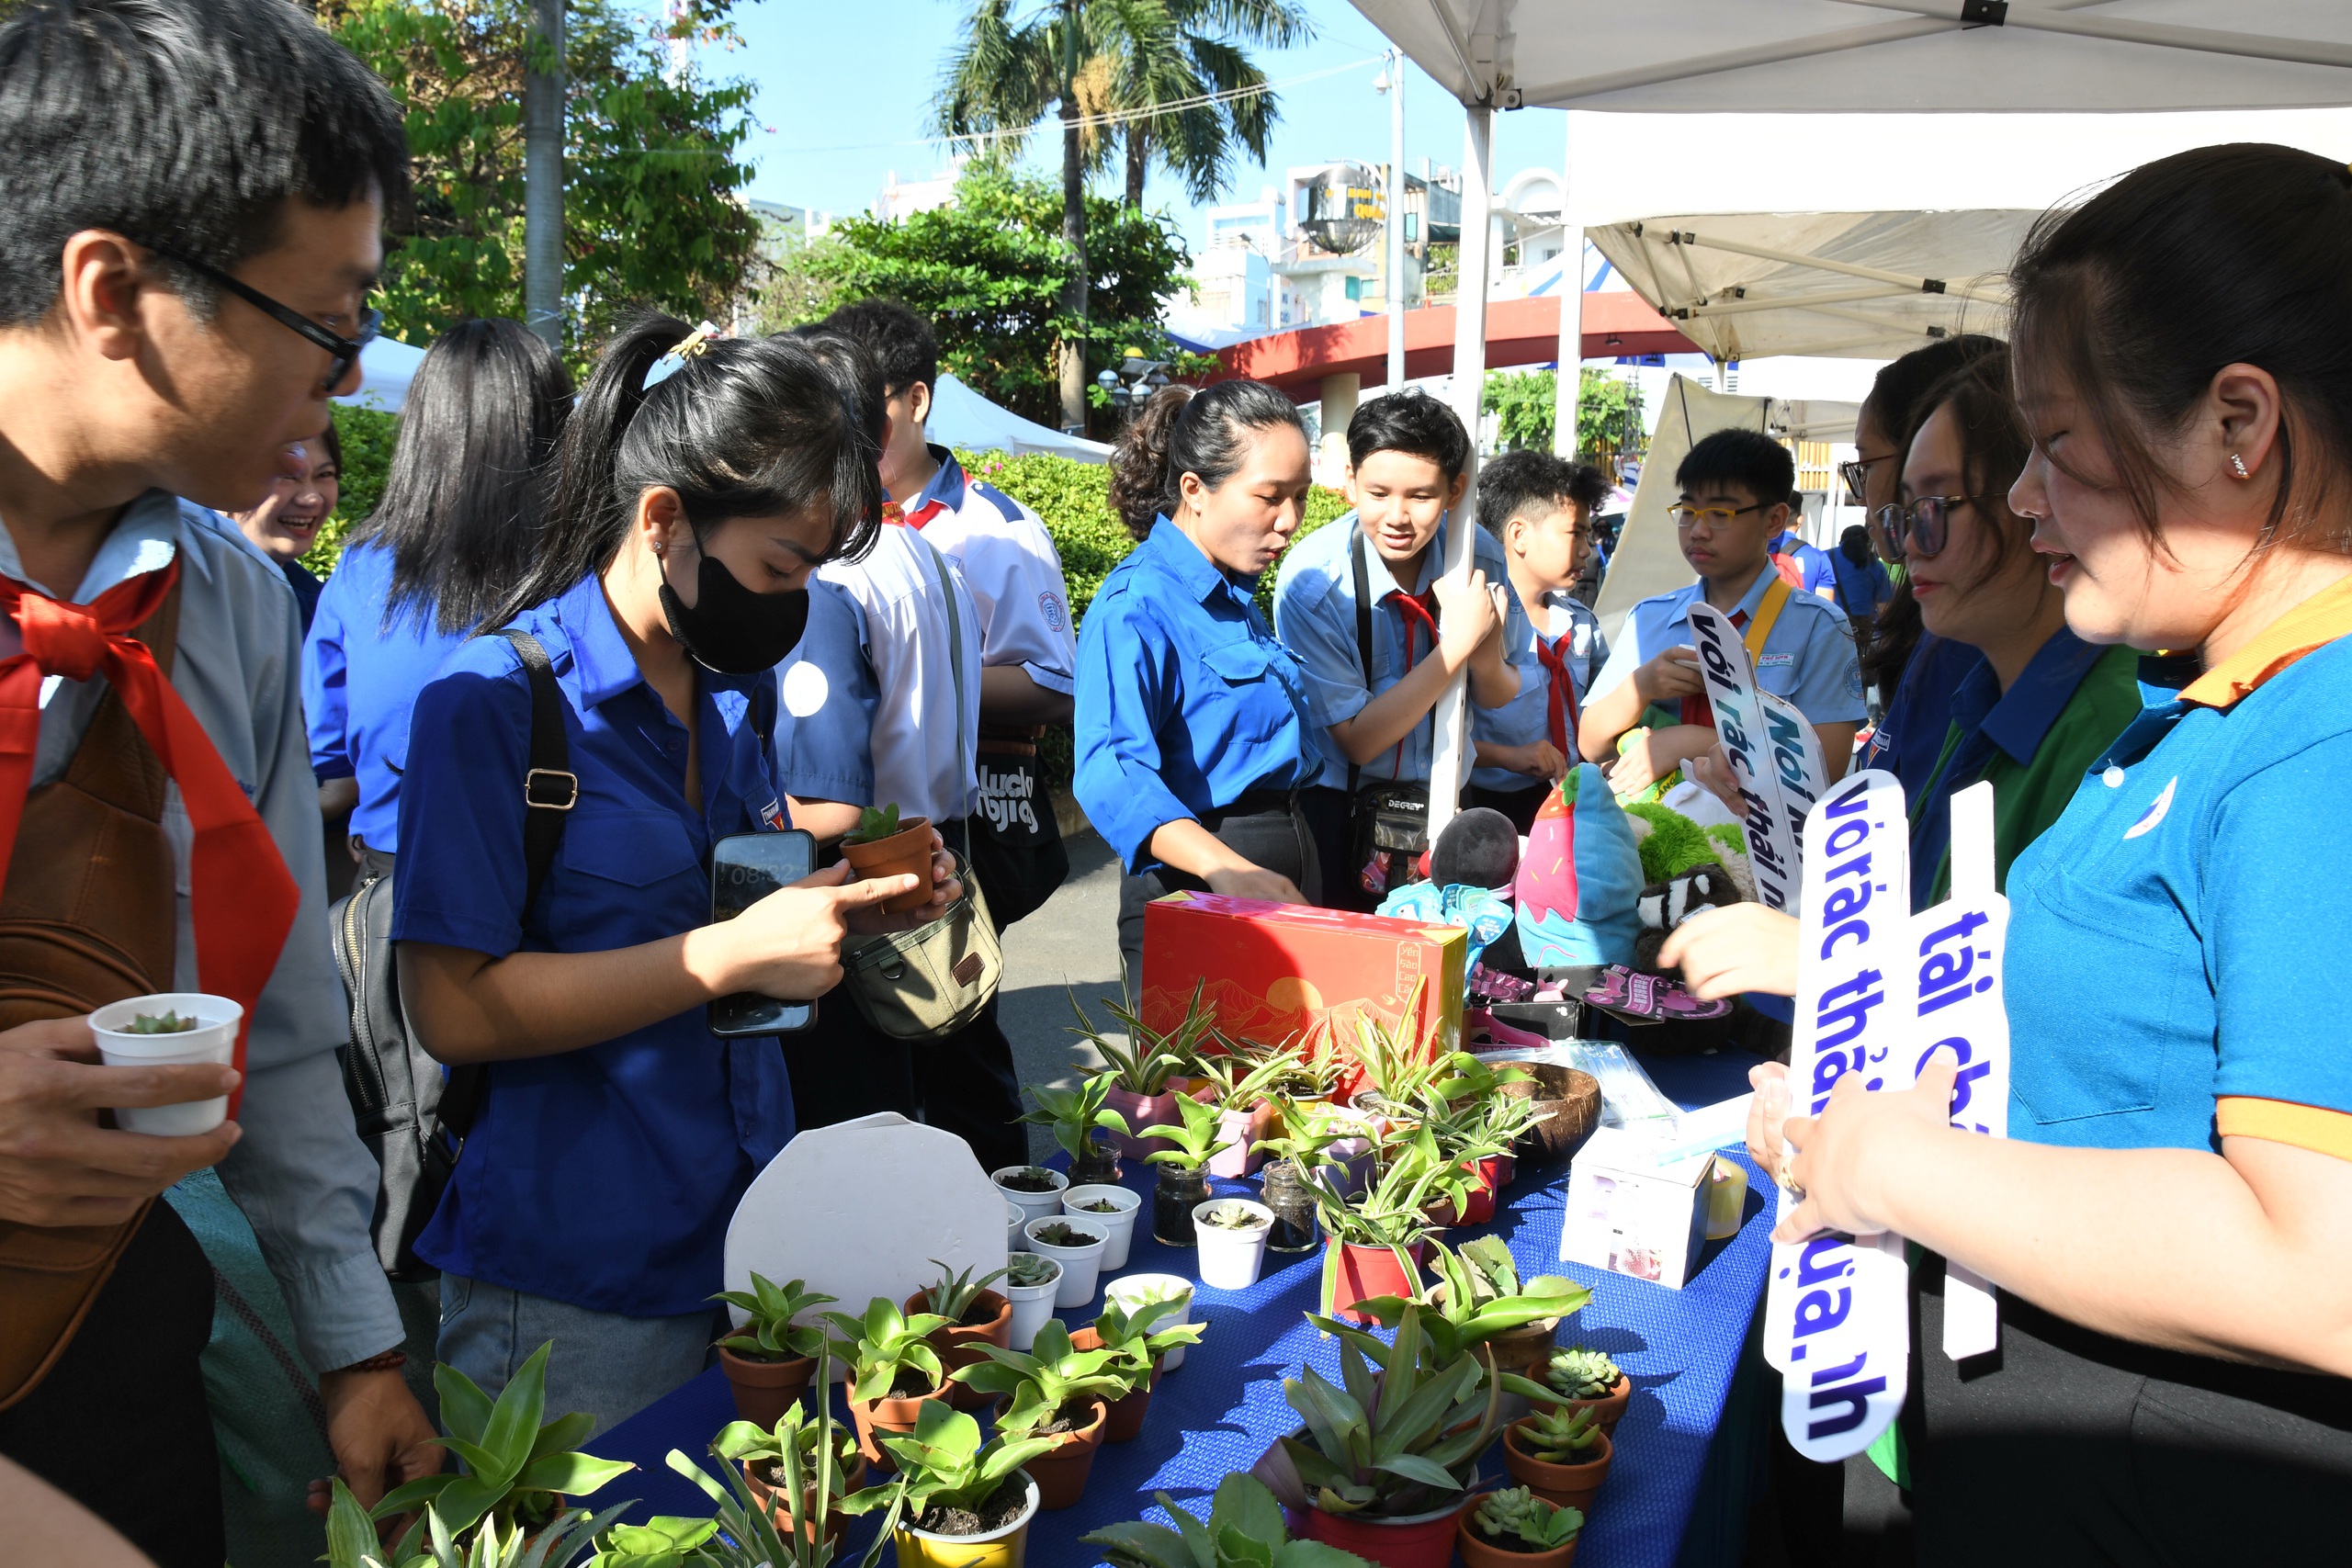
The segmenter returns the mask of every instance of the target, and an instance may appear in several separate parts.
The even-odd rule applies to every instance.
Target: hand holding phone
[[[815,841],[805,830],[735,834],[718,841],[712,854],[712,923],[736,919],[763,898],[812,874]],[[748,990],[716,998],[707,1008],[707,1025],[713,1034],[722,1038],[751,1037],[806,1030],[815,1022],[815,1002],[782,1000]]]

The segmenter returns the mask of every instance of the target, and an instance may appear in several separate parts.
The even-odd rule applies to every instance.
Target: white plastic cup
[[[1257,1282],[1274,1215],[1265,1204],[1244,1199],[1220,1198],[1197,1205],[1193,1212],[1201,1282],[1223,1290],[1240,1290]],[[1250,1212],[1255,1224],[1247,1228],[1238,1229],[1211,1224],[1203,1218],[1210,1210],[1236,1204]]]
[[[115,1066],[209,1064],[231,1065],[243,1012],[238,1002],[203,993],[161,993],[107,1004],[90,1014],[90,1024],[105,1066]],[[209,1132],[225,1121],[228,1100],[226,1095],[164,1106],[115,1109],[116,1124],[124,1130],[164,1136],[186,1136]],[[164,1035],[127,1032],[136,1015],[159,1016],[168,1011],[199,1020],[197,1029]]]
[[[1019,1205],[1009,1201],[1006,1205],[1008,1228],[1008,1253],[1027,1251],[1026,1238],[1023,1231],[1030,1215]]]
[[[1069,1185],[1067,1176],[1061,1172],[1045,1168],[1045,1173],[1055,1184],[1044,1192],[1035,1192],[1003,1186],[999,1179],[1011,1174],[1029,1170],[1031,1167],[1012,1166],[990,1173],[1000,1193],[1007,1201],[1022,1209],[1027,1219],[1054,1216],[1060,1213],[1061,1197]]]
[[[1023,1228],[1030,1251],[1056,1261],[1062,1269],[1061,1283],[1054,1302],[1057,1308],[1078,1307],[1090,1303],[1095,1295],[1101,1260],[1107,1245],[1107,1229],[1097,1215],[1063,1215],[1034,1219]],[[1039,1231],[1058,1224],[1090,1238],[1084,1245],[1073,1247],[1054,1245],[1039,1238]]]
[[[1054,1315],[1062,1275],[1057,1263],[1055,1275],[1040,1285],[1018,1285],[1006,1279],[997,1285],[1012,1305],[1012,1316],[1009,1337],[1009,1348],[1027,1352],[1046,1322]]]
[[[1130,1315],[1148,1298],[1174,1295],[1183,1303],[1174,1317],[1160,1324],[1161,1328],[1188,1325],[1194,1294],[1193,1280],[1162,1272],[1128,1275],[1111,1283],[1105,1290],[1105,1300],[1116,1303]],[[1182,1366],[1188,1347],[1178,1346],[1164,1351],[1159,1363],[1162,1372],[1171,1371]]]
[[[1102,1270],[1115,1270],[1126,1265],[1135,1224],[1141,1201],[1140,1195],[1123,1186],[1113,1184],[1092,1184],[1070,1188],[1061,1194],[1061,1212],[1066,1215],[1074,1215],[1102,1225],[1107,1233],[1107,1242],[1099,1265]],[[1083,1209],[1082,1204],[1106,1201],[1118,1204],[1114,1213]]]

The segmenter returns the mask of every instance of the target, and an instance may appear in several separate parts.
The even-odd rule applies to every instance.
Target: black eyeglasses
[[[1861,457],[1838,464],[1839,471],[1848,488],[1850,498],[1857,504],[1865,504],[1869,469],[1877,464],[1893,460],[1896,454],[1883,454],[1874,457]]]
[[[1882,558],[1891,562],[1905,561],[1907,553],[1915,553],[1921,558],[1930,558],[1941,553],[1948,542],[1950,516],[1955,507],[1973,503],[1976,498],[1963,495],[1935,495],[1917,497],[1909,502],[1883,505],[1871,513],[1871,542]]]
[[[329,393],[343,382],[361,356],[364,348],[379,335],[382,321],[380,310],[366,307],[360,313],[356,335],[345,339],[314,320],[273,299],[220,269],[164,246],[141,240],[141,246],[200,274],[333,355],[332,367],[322,385]]]

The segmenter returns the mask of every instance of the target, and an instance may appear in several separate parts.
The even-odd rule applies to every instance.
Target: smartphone
[[[722,839],[712,848],[712,923],[732,919],[772,892],[808,876],[814,871],[815,843],[811,835],[800,829],[736,834]],[[816,1004],[812,1001],[784,1001],[749,991],[719,998],[707,1004],[708,1031],[721,1038],[757,1036],[807,1030],[815,1022]]]

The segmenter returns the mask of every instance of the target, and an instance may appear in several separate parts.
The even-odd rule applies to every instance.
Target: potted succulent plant
[[[1465,1173],[1442,1157],[1426,1128],[1404,1136],[1391,1134],[1381,1148],[1386,1161],[1366,1192],[1351,1200],[1339,1187],[1328,1164],[1306,1174],[1327,1237],[1322,1284],[1322,1311],[1363,1324],[1373,1320],[1357,1304],[1369,1296],[1419,1296],[1419,1265],[1433,1225],[1428,1212],[1438,1202],[1457,1201],[1468,1183]]]
[[[1155,1495],[1161,1508],[1178,1528],[1173,1529],[1146,1521],[1114,1524],[1081,1537],[1081,1544],[1096,1547],[1113,1568],[1371,1568],[1363,1559],[1317,1541],[1291,1540],[1279,1503],[1262,1483],[1249,1474],[1228,1474],[1217,1486],[1205,1524],[1175,1504],[1164,1491]]]
[[[1228,1146],[1210,1160],[1206,1169],[1211,1176],[1238,1180],[1254,1173],[1264,1160],[1261,1145],[1273,1132],[1279,1111],[1272,1097],[1272,1089],[1289,1077],[1295,1057],[1283,1048],[1255,1052],[1229,1041],[1224,1054],[1203,1055],[1199,1066],[1208,1081],[1207,1100],[1218,1109],[1218,1134]]]
[[[1065,1215],[1052,1218],[1033,1219],[1025,1228],[1029,1251],[1059,1264],[1062,1271],[1054,1303],[1057,1308],[1081,1306],[1091,1302],[1095,1295],[1101,1260],[1108,1241],[1107,1227],[1090,1216]]]
[[[779,1287],[757,1272],[751,1273],[751,1292],[722,1292],[710,1298],[747,1314],[741,1328],[718,1342],[721,1368],[732,1392],[739,1416],[756,1426],[773,1427],[807,1388],[826,1337],[820,1325],[794,1321],[811,1308],[835,1303],[836,1297],[807,1292],[798,1279]]]
[[[1128,1043],[1123,1046],[1098,1032],[1072,994],[1071,1002],[1079,1025],[1071,1031],[1087,1042],[1111,1068],[1115,1080],[1107,1096],[1108,1107],[1121,1113],[1128,1131],[1113,1134],[1125,1157],[1141,1159],[1151,1146],[1139,1141],[1147,1126],[1175,1122],[1177,1092],[1170,1080],[1193,1069],[1199,1047],[1215,1021],[1204,1003],[1204,980],[1197,985],[1185,1016],[1175,1029],[1162,1032],[1146,1028],[1137,1017],[1116,1003],[1107,1004],[1109,1012],[1125,1028]]]
[[[907,1314],[930,1314],[945,1319],[947,1325],[930,1336],[944,1372],[981,1359],[977,1343],[1010,1344],[1012,1313],[1009,1299],[988,1287],[1006,1275],[1001,1269],[973,1280],[970,1269],[956,1273],[935,1258],[930,1261],[941,1271],[936,1282],[910,1295],[901,1306]],[[966,1391],[952,1385],[948,1396],[959,1408],[977,1409],[978,1404],[962,1404],[956,1398]]]
[[[1142,1201],[1140,1195],[1124,1186],[1104,1183],[1071,1187],[1062,1195],[1062,1212],[1101,1224],[1106,1232],[1106,1244],[1100,1261],[1101,1271],[1112,1272],[1126,1266],[1136,1221]]]
[[[995,1423],[1000,1435],[1053,1439],[1052,1445],[1023,1461],[1040,1491],[1042,1507],[1051,1510],[1072,1506],[1080,1498],[1102,1438],[1110,1403],[1132,1392],[1127,1360],[1110,1349],[1076,1349],[1068,1328],[1057,1318],[1042,1327],[1028,1353],[986,1348],[989,1361],[960,1369],[956,1379],[989,1394],[1009,1399]]]
[[[1106,1306],[1115,1306],[1133,1317],[1149,1306],[1165,1301],[1177,1303],[1166,1325],[1169,1329],[1188,1325],[1194,1292],[1193,1281],[1175,1274],[1131,1274],[1113,1282],[1105,1291]],[[1182,1366],[1188,1342],[1170,1342],[1155,1351],[1161,1371],[1172,1371]]]
[[[1462,1511],[1456,1545],[1467,1568],[1568,1568],[1585,1519],[1581,1510],[1573,1506],[1558,1506],[1521,1487],[1498,1490],[1482,1496],[1476,1507]]]
[[[887,1438],[901,1477],[892,1489],[881,1537],[894,1541],[898,1568],[1021,1568],[1027,1530],[1040,1506],[1039,1488],[1023,1467],[1053,1447],[1056,1439],[1018,1438],[1001,1432],[984,1443],[974,1417],[944,1404],[929,1404],[913,1433]]]
[[[378,1522],[417,1512],[418,1517],[402,1535],[391,1561],[406,1563],[430,1533],[426,1511],[453,1538],[480,1533],[533,1535],[560,1527],[567,1515],[566,1499],[592,1495],[635,1466],[574,1451],[595,1427],[594,1415],[574,1412],[541,1425],[551,1341],[537,1348],[493,1401],[462,1372],[444,1362],[434,1369],[443,1424],[464,1470],[421,1477],[387,1492],[369,1513]]]
[[[1513,1477],[1545,1499],[1562,1506],[1587,1507],[1604,1483],[1612,1459],[1613,1440],[1600,1428],[1591,1409],[1554,1406],[1535,1412],[1505,1428],[1505,1462]]]
[[[831,1417],[829,1401],[820,1400],[818,1413],[811,1416],[797,1404],[769,1429],[744,1420],[728,1424],[712,1442],[711,1452],[739,1467],[753,1498],[781,1532],[806,1531],[812,1540],[826,1539],[837,1545],[849,1516],[833,1506],[862,1488],[869,1466],[858,1450],[854,1433],[842,1430]],[[822,1388],[831,1385],[830,1355],[819,1357]],[[818,1493],[825,1494],[820,1521]]]
[[[1543,1400],[1548,1390],[1540,1382],[1551,1362],[1557,1323],[1591,1301],[1590,1290],[1565,1277],[1539,1276],[1521,1281],[1506,1242],[1488,1235],[1469,1242],[1457,1252],[1436,1241],[1431,1242],[1426,1263],[1436,1277],[1418,1300],[1431,1365],[1444,1364],[1473,1349],[1491,1369],[1529,1381],[1518,1393],[1532,1400]],[[1409,1302],[1395,1294],[1361,1300],[1356,1306],[1385,1325],[1396,1325]]]
[[[1166,1144],[1144,1157],[1160,1168],[1154,1192],[1154,1238],[1164,1245],[1182,1247],[1194,1245],[1193,1212],[1211,1196],[1204,1166],[1227,1145],[1218,1135],[1220,1119],[1217,1111],[1188,1096],[1178,1096],[1179,1123],[1146,1126],[1144,1135]]]
[[[920,879],[917,887],[887,899],[881,907],[888,913],[905,913],[922,907],[932,898],[932,838],[929,819],[922,817],[901,819],[897,803],[864,807],[858,824],[842,840],[841,851],[859,880],[911,874]]]
[[[1555,1400],[1571,1406],[1590,1406],[1601,1430],[1612,1433],[1628,1406],[1632,1387],[1630,1380],[1605,1353],[1583,1347],[1553,1350],[1541,1379]]]
[[[1257,1281],[1275,1215],[1265,1204],[1241,1199],[1213,1199],[1195,1207],[1193,1216],[1201,1282],[1226,1291],[1244,1289]]]
[[[1108,1105],[1108,1097],[1118,1081],[1115,1072],[1103,1072],[1081,1078],[1078,1088],[1069,1089],[1048,1085],[1030,1086],[1023,1090],[1035,1103],[1035,1108],[1023,1115],[1022,1122],[1049,1126],[1057,1143],[1069,1156],[1069,1179],[1074,1185],[1116,1183],[1123,1179],[1119,1144],[1097,1138],[1094,1133],[1106,1130],[1120,1138],[1130,1132],[1124,1115]]]
[[[1006,1204],[1007,1213],[1007,1239],[1009,1254],[1025,1250],[1025,1237],[1022,1232],[1029,1217],[1026,1210],[1008,1200]]]
[[[1306,1535],[1392,1568],[1444,1568],[1454,1545],[1454,1520],[1476,1483],[1478,1457],[1496,1435],[1499,1385],[1467,1354],[1437,1372],[1424,1374],[1419,1308],[1407,1310],[1389,1346],[1368,1335],[1350,1335],[1339,1347],[1344,1382],[1337,1386],[1312,1369],[1283,1383],[1284,1398],[1306,1422],[1299,1433],[1281,1438],[1255,1472],[1279,1497],[1299,1507]]]
[[[1181,1322],[1188,1303],[1181,1296],[1162,1296],[1130,1306],[1110,1298],[1093,1325],[1071,1332],[1072,1346],[1079,1350],[1106,1349],[1114,1353],[1113,1366],[1128,1380],[1131,1392],[1112,1402],[1103,1441],[1114,1444],[1131,1440],[1140,1433],[1166,1355],[1199,1342],[1205,1326]]]
[[[829,1312],[823,1315],[840,1336],[831,1349],[846,1362],[848,1404],[862,1452],[869,1463],[888,1470],[891,1460],[878,1443],[878,1434],[911,1431],[925,1404],[942,1400],[946,1380],[940,1358],[929,1337],[950,1324],[945,1317],[932,1314],[906,1314],[885,1297],[874,1297],[862,1316]]]
[[[1007,1348],[1017,1349],[1028,1349],[1041,1327],[1053,1318],[1062,1271],[1059,1263],[1041,1255],[1024,1251],[1010,1254],[1003,1289],[1012,1310]]]
[[[991,1173],[991,1179],[1005,1199],[1023,1211],[1024,1221],[1058,1213],[1062,1194],[1070,1184],[1068,1176],[1042,1166],[1023,1165],[1002,1168]]]

